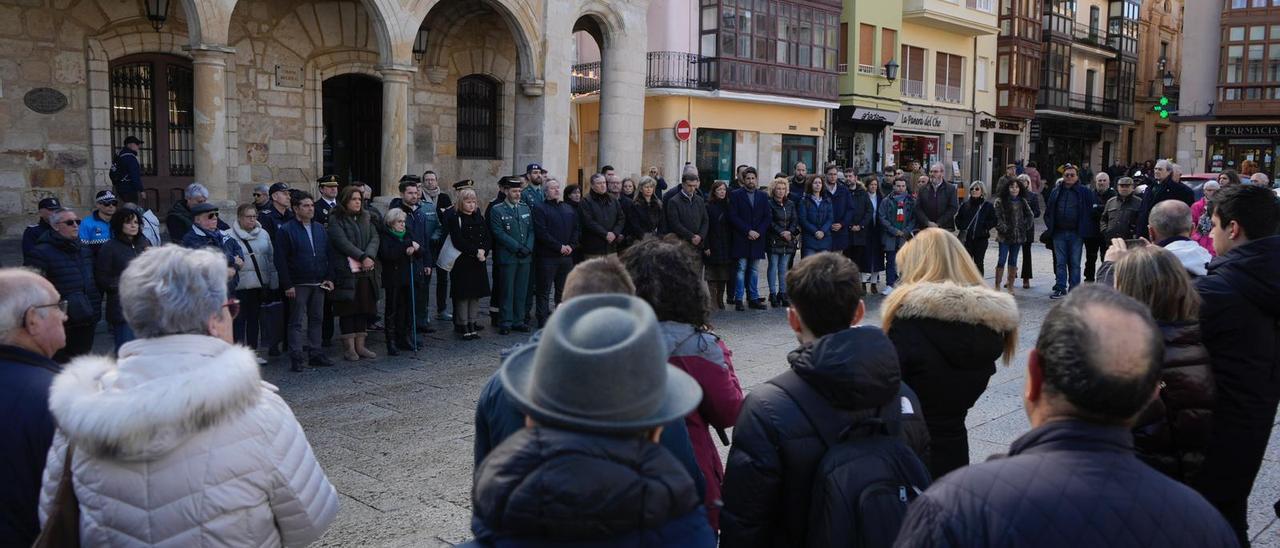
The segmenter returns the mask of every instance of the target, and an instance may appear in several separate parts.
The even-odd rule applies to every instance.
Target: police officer
[[[32,251],[40,237],[52,229],[48,219],[55,213],[63,208],[58,199],[54,197],[48,197],[40,200],[38,204],[38,212],[39,218],[37,223],[26,227],[23,234],[22,245],[22,251],[24,256]]]
[[[531,275],[534,240],[531,209],[521,201],[522,179],[517,177],[504,177],[499,183],[505,196],[504,201],[492,207],[489,221],[495,244],[495,264],[500,265],[498,285],[502,287],[500,333],[504,335],[512,331],[527,332],[531,330],[525,320]]]
[[[269,187],[269,201],[266,207],[259,211],[259,224],[272,235],[273,242],[278,228],[285,223],[293,218],[294,214],[291,205],[292,198],[289,185],[282,182],[276,182]]]
[[[339,189],[339,183],[336,175],[326,175],[317,179],[320,197],[315,203],[315,221],[322,225],[327,225],[330,213],[337,205],[336,201]]]
[[[539,163],[530,163],[526,169],[526,173],[524,177],[527,182],[527,184],[522,191],[522,202],[531,208],[545,201],[545,191],[543,184],[546,173]]]

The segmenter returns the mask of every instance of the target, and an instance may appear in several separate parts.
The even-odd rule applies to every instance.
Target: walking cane
[[[417,338],[416,305],[416,285],[413,279],[414,277],[415,261],[411,256],[408,272],[408,278],[411,300],[411,305],[409,314],[412,319],[411,326],[411,345],[415,354],[418,348]]]

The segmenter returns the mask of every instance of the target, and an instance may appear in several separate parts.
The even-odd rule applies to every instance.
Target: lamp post
[[[412,50],[415,61],[421,61],[427,50],[428,30],[424,27],[420,27],[417,32]]]
[[[877,94],[879,94],[883,88],[891,86],[895,83],[898,75],[899,64],[893,60],[891,60],[884,65],[885,73],[885,78],[887,79],[887,83],[877,83]]]
[[[146,0],[145,5],[147,18],[155,30],[158,31],[162,28],[167,19],[167,14],[169,7],[169,0]]]

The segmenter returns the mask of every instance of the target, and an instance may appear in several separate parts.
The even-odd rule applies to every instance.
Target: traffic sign
[[[676,124],[674,129],[676,138],[680,141],[687,141],[690,139],[692,132],[691,123],[686,119],[681,119]]]

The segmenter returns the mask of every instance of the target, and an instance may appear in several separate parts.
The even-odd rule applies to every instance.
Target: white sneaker
[[[888,296],[893,292],[894,288],[890,286],[886,286],[881,290],[880,294],[883,296]]]

